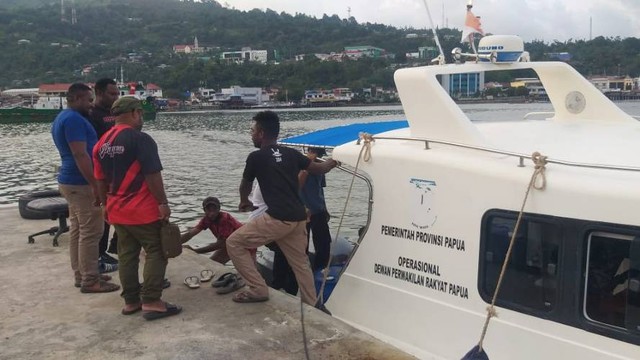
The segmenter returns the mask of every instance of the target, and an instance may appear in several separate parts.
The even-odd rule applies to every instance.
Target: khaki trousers
[[[100,239],[104,229],[104,223],[101,208],[94,205],[94,197],[90,185],[73,185],[59,184],[59,188],[60,192],[67,201],[69,209],[69,219],[70,223],[69,230],[69,243],[71,267],[74,272],[75,282],[80,282],[82,287],[87,287],[93,285],[99,280],[98,263],[98,248]]]
[[[252,256],[250,250],[269,243],[275,241],[284,254],[294,273],[299,286],[302,300],[313,307],[316,302],[316,294],[313,276],[306,251],[307,246],[306,221],[290,222],[278,220],[264,213],[235,231],[227,240],[227,250],[236,269],[248,286],[251,296],[268,296],[268,288],[265,281],[258,272]]]
[[[121,295],[124,299],[126,304],[151,303],[161,299],[163,281],[168,261],[164,258],[161,247],[160,234],[161,222],[158,221],[150,224],[138,225],[122,225],[114,224],[118,240],[119,275],[122,286],[122,291]],[[140,288],[138,273],[141,247],[146,251],[143,274],[143,284]]]

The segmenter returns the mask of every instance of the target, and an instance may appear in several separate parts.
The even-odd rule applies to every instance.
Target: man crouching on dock
[[[248,156],[240,186],[240,198],[239,210],[250,211],[254,209],[253,204],[248,199],[254,180],[258,180],[267,209],[265,213],[250,221],[233,233],[227,240],[227,250],[234,265],[248,286],[248,290],[235,294],[233,301],[243,303],[265,301],[269,298],[268,287],[256,268],[249,250],[275,241],[285,255],[294,273],[299,286],[302,300],[312,306],[316,306],[316,293],[311,269],[306,252],[307,243],[306,232],[306,212],[299,194],[298,175],[301,169],[316,174],[325,174],[339,164],[334,160],[330,159],[322,163],[314,163],[298,151],[290,148],[276,145],[280,127],[278,115],[271,111],[263,111],[255,115],[251,131],[252,142],[259,150],[253,152]]]
[[[142,103],[133,97],[122,97],[112,105],[112,114],[116,116],[115,126],[105,133],[93,149],[94,170],[106,219],[114,226],[118,235],[118,255],[120,263],[119,273],[123,290],[121,295],[125,301],[125,306],[122,311],[122,315],[130,315],[142,310],[144,319],[152,320],[178,314],[183,308],[161,300],[164,278],[167,262],[162,253],[160,239],[161,222],[169,219],[170,211],[165,193],[161,174],[162,168],[155,141],[147,134],[140,131],[142,127]],[[142,247],[146,252],[143,285],[140,286],[138,275],[139,258]]]

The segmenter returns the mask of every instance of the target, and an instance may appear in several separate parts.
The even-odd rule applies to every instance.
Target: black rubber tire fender
[[[27,208],[27,204],[31,201],[36,199],[50,197],[55,197],[62,196],[58,190],[41,190],[39,191],[32,191],[25,194],[19,197],[18,202],[19,208],[19,212],[22,218],[27,219],[49,219],[50,217],[48,213]]]

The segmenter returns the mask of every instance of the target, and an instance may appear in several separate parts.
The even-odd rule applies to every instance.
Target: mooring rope
[[[511,238],[494,293],[492,299],[491,303],[487,308],[487,314],[480,339],[478,345],[480,352],[483,348],[483,342],[485,338],[490,320],[493,317],[497,317],[497,313],[495,309],[495,303],[500,290],[513,247],[523,215],[525,206],[531,189],[542,190],[546,189],[546,177],[545,173],[546,169],[547,157],[542,155],[538,152],[534,152],[531,157],[531,159],[535,166],[528,186],[521,207]],[[542,179],[538,185],[538,178]]]
[[[310,356],[308,347],[307,342],[306,330],[305,326],[304,311],[302,297],[300,297],[300,310],[302,334],[303,342],[303,346],[306,360],[310,360]]]
[[[358,171],[361,159],[368,163],[371,159],[371,145],[375,140],[371,134],[361,132],[359,135],[359,140],[363,142],[353,173],[353,174],[345,202],[336,233],[336,241],[338,241],[338,237],[341,229],[351,195],[357,171]],[[323,269],[323,280],[318,295],[318,300],[324,302],[324,291],[330,268],[330,263]],[[330,246],[329,259],[331,259],[332,253],[331,247]]]

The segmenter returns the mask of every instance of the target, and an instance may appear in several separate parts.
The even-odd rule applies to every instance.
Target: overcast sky
[[[594,38],[598,36],[613,37],[640,37],[640,0],[475,0],[473,10],[474,14],[481,17],[484,31],[496,34],[518,34],[527,42],[535,39],[549,42],[554,40],[565,41],[569,39],[590,39],[590,17],[593,21],[592,32]],[[250,10],[256,8],[263,10],[268,8],[278,12],[299,13],[319,17],[336,14],[341,18],[348,18],[348,8],[359,23],[370,22],[402,27],[427,28],[429,23],[423,0],[218,0],[221,4],[240,10]],[[427,0],[434,23],[438,26],[448,25],[449,27],[462,29],[467,0]]]

